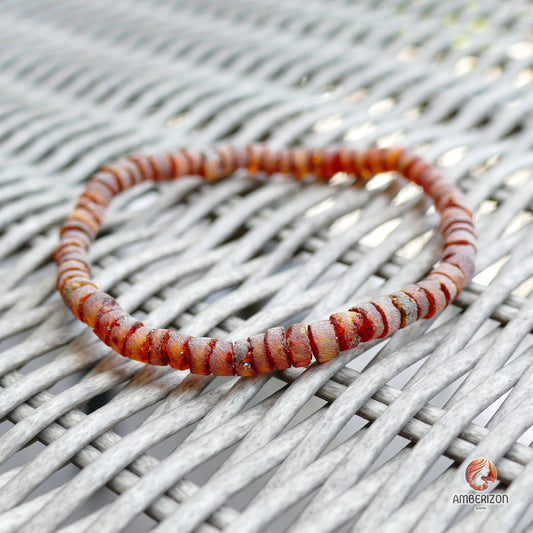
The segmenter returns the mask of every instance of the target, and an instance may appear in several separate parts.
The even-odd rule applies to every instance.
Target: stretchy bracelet
[[[403,148],[358,151],[342,147],[319,149],[299,148],[276,150],[257,144],[241,148],[225,145],[201,152],[193,152],[185,149],[153,156],[131,155],[124,160],[105,167],[92,176],[75,209],[62,226],[60,242],[54,254],[58,266],[57,287],[74,316],[91,327],[101,340],[123,356],[151,365],[165,365],[199,374],[248,376],[281,369],[308,366],[314,357],[319,364],[334,358],[342,351],[354,348],[361,342],[383,338],[419,319],[429,319],[444,309],[468,283],[473,275],[476,244],[472,215],[457,187],[442,177],[438,170]],[[113,297],[99,290],[90,278],[89,245],[95,238],[106,208],[113,196],[143,181],[162,181],[190,175],[200,175],[207,181],[219,180],[240,168],[268,175],[279,173],[288,174],[297,180],[310,176],[325,182],[340,171],[364,180],[381,172],[395,171],[417,184],[432,198],[441,216],[439,226],[444,242],[441,262],[422,280],[391,294],[377,297],[370,301],[308,325],[297,323],[287,328],[275,327],[246,339],[232,342],[204,337],[193,337],[170,329],[151,329],[125,312]]]

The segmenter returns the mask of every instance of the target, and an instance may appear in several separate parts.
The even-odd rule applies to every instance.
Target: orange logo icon
[[[497,474],[495,466],[488,460],[484,458],[478,458],[470,462],[465,471],[465,478],[471,487],[478,491],[482,491],[488,488],[489,482],[495,482]]]

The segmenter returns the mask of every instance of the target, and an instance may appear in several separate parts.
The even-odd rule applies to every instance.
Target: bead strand
[[[164,365],[202,375],[247,376],[288,368],[308,366],[314,358],[319,364],[335,358],[340,352],[356,347],[359,343],[388,336],[420,319],[429,319],[444,309],[466,287],[474,272],[476,240],[472,217],[458,188],[443,178],[437,169],[403,148],[358,151],[343,147],[310,149],[296,148],[277,150],[255,143],[242,149],[229,145],[219,146],[207,151],[182,150],[150,156],[134,154],[121,161],[104,167],[90,179],[74,210],[62,226],[54,258],[58,265],[57,288],[75,317],[87,324],[101,340],[123,356],[152,365]],[[205,337],[192,337],[173,330],[148,328],[124,311],[113,297],[99,290],[90,278],[91,270],[88,252],[102,222],[105,210],[115,195],[143,181],[164,181],[190,175],[199,175],[207,181],[218,181],[241,167],[252,173],[287,174],[299,181],[309,176],[324,182],[341,171],[363,180],[382,172],[395,171],[418,185],[433,199],[440,218],[439,229],[443,237],[443,259],[424,279],[392,294],[379,296],[344,312],[333,314],[328,319],[308,324],[293,324],[287,328],[275,327],[247,339],[231,342]]]

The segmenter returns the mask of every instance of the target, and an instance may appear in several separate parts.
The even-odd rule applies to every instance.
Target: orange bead
[[[324,320],[319,322],[311,323],[308,327],[308,334],[312,351],[318,363],[323,363],[337,357],[340,351],[339,345],[335,333],[335,329],[329,320]]]
[[[164,329],[153,329],[150,334],[148,356],[148,364],[159,366],[164,366],[168,365],[169,361],[168,353],[166,347],[171,331]]]
[[[312,355],[312,350],[305,324],[293,324],[287,328],[286,335],[286,342],[289,354],[290,361],[294,367],[303,367],[307,366],[311,363]]]
[[[80,312],[85,301],[93,294],[99,291],[97,287],[91,282],[80,281],[79,281],[73,283],[81,283],[78,287],[70,292],[66,297],[67,303],[75,317],[80,319]]]
[[[112,349],[118,353],[123,354],[124,346],[128,338],[133,334],[135,330],[144,325],[129,315],[125,315],[118,320],[110,331],[109,340],[109,344]]]
[[[441,285],[438,281],[426,279],[416,284],[419,287],[425,291],[429,302],[429,309],[428,314],[423,318],[427,319],[431,318],[443,310],[447,304],[446,295],[442,291]]]
[[[191,337],[178,332],[173,331],[169,334],[166,346],[166,351],[168,355],[168,364],[173,368],[180,370],[184,370],[190,368],[190,360],[189,355],[188,342],[191,338]]]
[[[363,318],[361,314],[353,311],[347,311],[345,312],[337,313],[330,316],[330,321],[334,327],[341,351],[351,349],[357,346],[360,341],[359,331],[363,322]]]
[[[251,376],[257,373],[253,366],[253,356],[252,347],[248,340],[238,340],[233,343],[233,366],[236,374],[240,376]]]
[[[370,303],[381,313],[384,326],[384,332],[377,338],[382,338],[396,332],[401,326],[401,315],[399,310],[393,304],[389,296],[381,296],[373,299]]]
[[[79,311],[80,319],[92,328],[94,328],[99,317],[108,312],[119,308],[119,305],[113,297],[103,292],[96,292],[84,301]]]
[[[210,356],[209,364],[210,372],[215,375],[222,376],[232,376],[236,373],[233,367],[233,344],[227,341],[217,340]]]
[[[282,370],[291,366],[288,350],[285,337],[285,331],[283,327],[277,327],[275,328],[270,328],[265,335],[265,343],[268,355],[274,366],[278,370]]]
[[[151,329],[145,326],[141,326],[134,330],[132,334],[128,336],[123,346],[122,355],[131,359],[144,363],[149,363],[149,345]]]
[[[118,322],[120,320],[128,316],[122,308],[117,308],[99,317],[96,323],[94,328],[94,332],[105,344],[110,345],[112,340],[110,338],[112,330]]]
[[[377,310],[375,306],[370,303],[364,303],[350,309],[350,311],[358,313],[362,316],[362,323],[359,330],[359,334],[361,342],[366,342],[373,339],[380,338],[385,330],[385,327],[381,313]]]
[[[400,290],[414,300],[417,306],[417,319],[421,319],[426,318],[429,313],[430,309],[430,303],[426,292],[420,287],[416,285],[412,284]]]
[[[274,364],[269,357],[265,341],[265,333],[251,336],[248,340],[252,348],[252,355],[253,365],[259,373],[269,372],[275,370]]]
[[[208,375],[211,373],[209,364],[212,351],[216,341],[215,339],[204,337],[192,337],[188,343],[191,373],[203,375]]]

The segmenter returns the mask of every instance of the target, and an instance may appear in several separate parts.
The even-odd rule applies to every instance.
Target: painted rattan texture
[[[533,338],[533,10],[528,2],[500,2],[268,0],[143,0],[13,0],[0,2],[0,413],[0,531],[220,531],[521,531],[531,527],[533,492]],[[142,365],[114,354],[71,316],[54,290],[55,272],[52,256],[60,227],[89,175],[104,163],[134,151],[150,152],[183,146],[202,147],[225,141],[314,146],[343,143],[355,147],[404,145],[443,167],[465,192],[476,216],[480,245],[475,279],[444,314],[305,371],[293,369],[251,378],[212,378]],[[425,275],[437,257],[440,242],[430,206],[415,189],[384,175],[363,188],[350,186],[340,177],[334,186],[295,183],[282,179],[257,181],[242,173],[210,186],[193,177],[172,183],[138,186],[114,200],[92,252],[95,282],[150,327],[177,327],[190,334],[234,339],[297,320],[311,321],[375,294],[395,290]],[[478,512],[450,504],[451,494],[467,492],[463,467],[475,457],[487,457],[497,465],[500,489],[508,492],[510,504]]]

